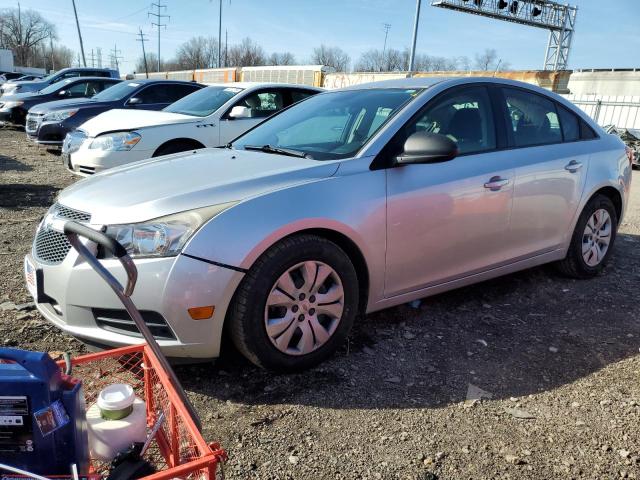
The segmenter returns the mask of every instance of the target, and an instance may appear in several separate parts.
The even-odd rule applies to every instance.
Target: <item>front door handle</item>
[[[565,170],[569,171],[571,173],[575,173],[579,171],[583,166],[583,164],[573,159],[570,163],[565,166]]]
[[[498,191],[502,189],[502,188],[510,183],[510,181],[499,176],[493,176],[488,182],[484,184],[484,188],[489,189],[492,191]]]

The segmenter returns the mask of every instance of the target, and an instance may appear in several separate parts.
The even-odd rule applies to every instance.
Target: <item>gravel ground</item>
[[[227,478],[294,479],[455,479],[640,478],[640,308],[637,291],[640,280],[640,176],[636,172],[631,206],[619,235],[612,260],[603,275],[590,281],[573,281],[558,276],[548,267],[533,269],[424,300],[418,308],[403,306],[371,315],[359,323],[350,340],[332,360],[305,374],[278,376],[256,369],[230,350],[214,365],[180,366],[177,371],[202,418],[206,440],[221,441],[231,456],[226,468]],[[22,256],[29,251],[34,229],[58,191],[74,181],[57,158],[28,143],[22,132],[0,129],[0,268],[5,278],[0,284],[0,322],[3,343],[31,349],[82,352],[83,347],[44,322],[37,312],[14,309],[9,302],[19,304],[29,301],[22,279]]]

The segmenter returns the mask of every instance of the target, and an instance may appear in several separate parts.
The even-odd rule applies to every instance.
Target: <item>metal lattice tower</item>
[[[567,70],[570,52],[575,29],[578,8],[567,4],[563,5],[555,1],[539,0],[433,0],[432,5],[438,7],[487,17],[533,27],[549,30],[549,39],[545,55],[544,70]]]

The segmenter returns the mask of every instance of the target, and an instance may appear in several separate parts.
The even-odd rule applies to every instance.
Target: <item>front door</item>
[[[484,86],[472,86],[454,89],[429,102],[425,108],[405,126],[394,141],[401,145],[408,136],[417,131],[424,130],[445,135],[458,142],[460,155],[450,162],[400,166],[387,169],[387,263],[385,296],[389,297],[431,286],[491,268],[509,260],[509,247],[503,242],[509,227],[515,171],[511,155],[505,151],[495,151],[497,147],[496,131],[489,92]]]

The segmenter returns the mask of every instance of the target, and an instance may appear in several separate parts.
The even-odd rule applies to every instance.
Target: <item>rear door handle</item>
[[[510,183],[510,181],[499,176],[493,176],[488,182],[484,184],[484,188],[489,189],[492,191],[498,191],[502,189],[502,188]]]
[[[572,173],[575,173],[580,170],[583,166],[583,164],[575,160],[570,161],[565,167],[565,171],[566,170]]]

